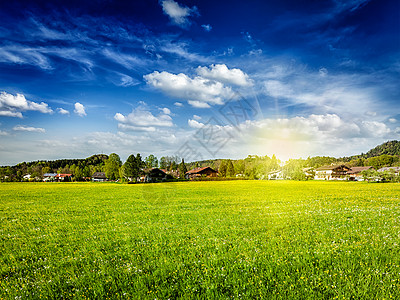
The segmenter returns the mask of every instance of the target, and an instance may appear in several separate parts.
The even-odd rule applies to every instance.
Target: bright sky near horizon
[[[126,1],[101,0],[87,1],[2,1],[0,7],[0,166],[42,159],[83,158],[100,153],[118,153],[124,161],[129,154],[179,155],[187,161],[214,158],[242,158],[250,154],[276,156],[283,159],[322,155],[340,156],[358,154],[386,141],[400,138],[400,2],[395,0],[267,1],[176,1],[172,0]]]

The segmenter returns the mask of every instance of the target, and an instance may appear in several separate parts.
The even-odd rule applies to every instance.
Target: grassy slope
[[[0,184],[0,298],[60,298],[148,298],[224,298],[233,297],[256,298],[347,299],[400,298],[400,184],[373,184],[340,182],[299,182],[237,181],[233,182],[199,182],[132,185],[73,183],[69,184]]]

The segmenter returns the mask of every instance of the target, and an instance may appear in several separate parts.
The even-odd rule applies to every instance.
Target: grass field
[[[177,299],[244,298],[290,299],[400,299],[400,184],[376,184],[341,182],[237,181],[233,182],[193,182],[133,185],[80,183],[22,183],[0,184],[0,299],[89,298]]]

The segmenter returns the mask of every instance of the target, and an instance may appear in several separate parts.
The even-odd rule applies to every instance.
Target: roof
[[[154,176],[155,175],[160,175],[165,176],[166,174],[167,173],[163,170],[158,168],[151,168],[149,169],[143,169],[143,171],[145,174],[149,174]]]
[[[96,178],[105,179],[107,178],[105,174],[105,172],[94,172],[92,176],[92,178]]]
[[[57,177],[59,178],[62,177],[60,178],[65,177],[69,177],[73,175],[71,174],[58,174],[54,177]]]
[[[374,167],[370,166],[363,166],[361,167],[354,167],[350,168],[350,170],[346,172],[349,173],[359,173],[365,170],[368,170]]]
[[[328,166],[322,166],[316,169],[317,171],[326,170],[334,170],[341,167],[346,167],[344,168],[351,169],[345,165],[330,165]]]
[[[208,167],[197,168],[190,170],[184,174],[199,174],[206,170],[206,169],[210,169],[213,172],[217,173],[217,171],[213,170],[211,167],[207,166]]]
[[[47,177],[54,177],[58,174],[56,173],[46,173],[42,176]]]
[[[396,171],[398,172],[400,171],[400,167],[384,167],[380,169],[377,171],[379,172],[394,170],[396,173]]]

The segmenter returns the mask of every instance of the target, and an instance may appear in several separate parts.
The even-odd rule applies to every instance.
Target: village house
[[[320,167],[315,170],[315,175],[314,179],[319,180],[345,180],[346,178],[347,172],[351,169],[345,165],[330,165],[328,166],[324,166]]]
[[[72,177],[72,174],[56,174],[55,179],[55,181],[60,182],[67,182],[71,181]]]
[[[190,170],[189,171],[185,173],[185,178],[188,179],[192,179],[204,177],[208,178],[213,177],[217,177],[217,174],[218,172],[214,170],[210,167],[201,167],[203,168],[198,168]]]
[[[56,180],[57,173],[45,173],[43,176],[43,181],[46,182],[52,182]]]
[[[362,173],[362,171],[370,170],[371,169],[375,169],[371,166],[364,166],[360,167],[351,167],[349,171],[347,171],[348,179],[352,181],[363,181],[364,179]]]
[[[141,182],[158,182],[165,181],[167,178],[167,174],[162,169],[156,168],[153,168],[149,169],[145,169],[143,170],[143,174],[140,179]]]
[[[303,168],[302,170],[307,179],[313,179],[315,176],[315,168],[311,167],[307,167],[309,168]]]
[[[276,171],[269,172],[268,175],[268,180],[282,180],[284,179],[282,170],[274,170]]]
[[[102,182],[107,181],[107,178],[105,172],[94,172],[92,176],[92,181],[95,182]]]
[[[378,169],[378,172],[386,172],[384,171],[394,172],[395,175],[399,175],[400,173],[400,167],[385,167]]]

